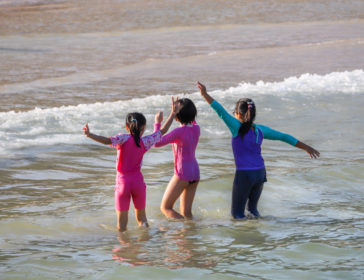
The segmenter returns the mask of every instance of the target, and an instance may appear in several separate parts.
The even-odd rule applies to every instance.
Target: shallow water
[[[277,1],[152,1],[74,1],[0,1],[0,235],[0,279],[122,279],[131,277],[139,279],[359,279],[363,278],[363,220],[364,150],[363,138],[364,72],[363,1],[291,1]],[[173,161],[170,147],[149,150],[144,159],[143,172],[148,187],[147,208],[150,229],[139,229],[131,210],[128,231],[120,235],[115,229],[113,194],[115,150],[96,144],[82,135],[82,126],[87,122],[95,133],[110,136],[123,131],[125,114],[130,110],[143,112],[147,118],[147,133],[151,133],[154,114],[161,109],[168,114],[171,95],[187,96],[196,103],[201,133],[197,154],[202,179],[194,202],[194,220],[189,222],[167,221],[159,211],[159,203],[173,171]],[[253,97],[258,109],[257,122],[291,134],[322,152],[320,160],[312,160],[303,152],[282,143],[264,140],[263,151],[269,177],[259,204],[262,219],[233,222],[230,217],[231,190],[234,168],[228,130],[197,93],[195,80],[205,82],[212,96],[232,111],[236,100],[244,96]]]

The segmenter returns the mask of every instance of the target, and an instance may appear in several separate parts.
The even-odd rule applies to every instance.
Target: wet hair
[[[126,117],[126,125],[128,128],[130,132],[133,137],[135,142],[138,147],[142,147],[140,145],[140,136],[142,128],[146,123],[146,119],[143,114],[136,112],[132,112],[134,113],[129,113]]]
[[[234,112],[236,114],[241,114],[244,121],[242,123],[239,130],[239,135],[240,135],[242,139],[244,136],[251,128],[256,116],[256,108],[254,103],[252,99],[246,98],[242,98],[237,101]]]
[[[195,105],[194,104],[190,99],[186,98],[183,98],[178,100],[179,103],[183,105],[182,106],[179,112],[176,116],[177,120],[182,124],[187,124],[192,123],[195,119],[197,114],[197,110]]]

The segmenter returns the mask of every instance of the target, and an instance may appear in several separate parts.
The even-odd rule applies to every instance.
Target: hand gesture
[[[319,157],[320,155],[320,153],[316,150],[310,146],[300,141],[299,140],[296,144],[296,148],[297,147],[304,150],[311,158],[311,159],[315,159]]]
[[[207,94],[207,91],[205,85],[201,84],[198,80],[197,82],[197,86],[200,90],[200,92],[202,95]]]
[[[84,128],[83,129],[84,133],[88,138],[90,134],[89,126],[88,128],[88,124],[87,122]]]
[[[310,159],[317,159],[320,155],[320,153],[318,151],[311,147],[307,145],[307,147],[305,149],[306,153],[312,158]]]
[[[158,111],[160,112],[156,113],[155,118],[155,123],[161,123],[163,120],[163,113],[162,111]]]
[[[206,100],[208,104],[211,104],[214,100],[207,92],[205,85],[204,85],[197,81],[197,86],[200,90],[201,96]]]
[[[182,105],[179,101],[178,96],[175,101],[173,96],[172,98],[172,101],[171,112],[176,115],[177,114],[178,114],[182,107]]]

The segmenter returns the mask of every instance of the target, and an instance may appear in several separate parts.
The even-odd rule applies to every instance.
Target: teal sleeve
[[[262,125],[254,125],[261,130],[263,134],[263,138],[266,139],[273,140],[277,140],[285,142],[293,146],[294,146],[297,144],[298,140],[294,137],[288,134],[283,133],[272,129],[266,126]]]
[[[215,99],[210,105],[215,111],[218,115],[224,122],[230,130],[232,134],[233,137],[236,137],[238,135],[241,124],[241,122],[231,115],[224,109],[222,105],[220,105]]]

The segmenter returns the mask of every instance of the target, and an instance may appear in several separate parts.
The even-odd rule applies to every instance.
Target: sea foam
[[[146,115],[149,129],[145,133],[151,132],[151,126],[155,112],[162,110],[168,115],[171,96],[154,95],[146,97],[120,101],[88,104],[80,104],[76,106],[67,106],[41,109],[37,108],[24,112],[9,111],[0,113],[0,154],[11,154],[12,149],[24,148],[32,146],[43,145],[70,144],[82,144],[85,140],[82,134],[82,128],[85,123],[90,123],[91,128],[101,134],[110,135],[118,133],[124,126],[125,114],[130,111],[141,111]],[[309,98],[318,96],[343,95],[355,95],[364,93],[364,70],[359,70],[341,72],[334,72],[326,75],[304,74],[299,77],[290,77],[280,82],[266,82],[260,81],[254,84],[241,82],[238,86],[222,90],[217,90],[209,92],[219,100],[223,100],[228,104],[243,96],[248,96],[255,98],[262,96],[274,96],[280,98],[302,96]],[[196,105],[199,109],[199,122],[203,124],[207,122],[214,113],[208,107],[207,103],[203,101],[197,91],[187,96],[195,101]],[[206,125],[207,132],[212,128]]]

